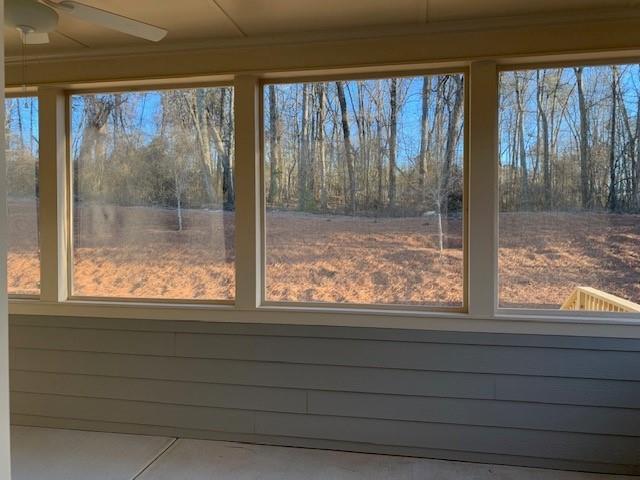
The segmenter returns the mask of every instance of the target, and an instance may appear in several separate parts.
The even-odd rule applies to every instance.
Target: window
[[[500,75],[500,147],[499,284],[499,303],[501,307],[627,311],[640,307],[640,248],[640,71],[638,64],[508,71]]]
[[[72,118],[73,228],[72,296],[193,300],[232,300],[235,288],[234,253],[233,90],[229,87],[204,88],[72,95],[71,100]]]
[[[40,295],[40,269],[38,229],[38,102],[36,97],[18,97],[5,99],[6,118],[5,123],[8,205],[8,293],[15,295]]]
[[[456,74],[364,80],[264,85],[263,135],[265,158],[264,174],[266,210],[265,223],[265,298],[273,302],[316,302],[352,304],[409,305],[462,308],[464,303],[463,217],[465,76]]]

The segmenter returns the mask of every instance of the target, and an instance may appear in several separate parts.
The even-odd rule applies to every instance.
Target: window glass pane
[[[73,218],[73,295],[84,296],[135,298],[227,300],[234,297],[234,255],[233,90],[229,87],[74,95],[72,99]]]
[[[499,303],[501,307],[619,311],[640,311],[640,102],[640,68],[636,65],[559,68],[503,72],[500,76],[500,134]]]
[[[463,303],[463,161],[464,81],[462,74],[368,80],[268,85],[264,87],[264,131],[266,214],[266,299],[271,301],[422,305],[445,307],[461,307]]]
[[[23,97],[21,98],[6,98],[5,103],[5,124],[8,206],[8,294],[38,295],[40,291],[40,267],[38,233],[38,102],[36,97]]]

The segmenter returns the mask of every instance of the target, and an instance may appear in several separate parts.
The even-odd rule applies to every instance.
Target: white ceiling
[[[160,44],[165,45],[226,39],[308,32],[325,32],[366,27],[409,25],[422,25],[436,22],[547,13],[580,11],[603,8],[629,8],[637,12],[639,2],[632,0],[178,0],[81,0],[84,3],[168,29],[169,34]],[[61,15],[58,31],[52,33],[50,45],[26,47],[26,54],[48,54],[118,47],[144,47],[148,42]],[[22,46],[16,31],[5,28],[6,56],[21,55]]]

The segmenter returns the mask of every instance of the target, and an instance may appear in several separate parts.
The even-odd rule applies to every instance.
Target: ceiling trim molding
[[[151,54],[155,55],[167,53],[193,52],[209,50],[277,45],[297,45],[348,40],[365,40],[389,37],[465,32],[492,31],[542,26],[604,22],[619,20],[640,20],[640,7],[628,7],[626,8],[613,8],[543,14],[510,16],[450,21],[441,21],[429,23],[360,28],[327,32],[315,32],[235,38],[225,38],[199,42],[168,44],[161,44],[138,47],[94,48],[50,54],[32,54],[26,56],[26,61],[40,63],[50,61],[73,60],[86,58],[136,56]],[[24,62],[22,55],[5,56],[5,65]]]

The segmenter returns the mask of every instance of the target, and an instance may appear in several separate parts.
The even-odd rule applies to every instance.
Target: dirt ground
[[[438,249],[435,218],[375,218],[313,215],[290,212],[270,212],[267,217],[266,287],[268,300],[280,301],[335,302],[460,306],[462,301],[463,267],[461,220],[448,220],[446,248],[441,253]],[[73,277],[75,295],[188,299],[234,299],[233,213],[185,210],[183,231],[178,231],[176,214],[174,210],[134,207],[84,207],[75,216]],[[640,215],[521,213],[505,213],[500,215],[500,302],[502,306],[529,306],[557,308],[576,285],[591,286],[640,303]],[[13,293],[38,293],[39,278],[34,205],[27,202],[10,202],[9,288]]]

